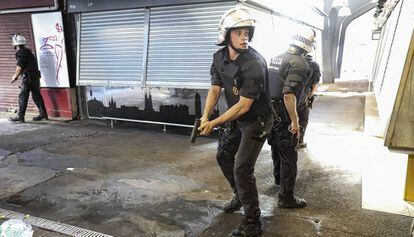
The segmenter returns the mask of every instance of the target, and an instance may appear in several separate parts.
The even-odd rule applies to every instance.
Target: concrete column
[[[338,12],[337,9],[333,8],[329,13],[329,17],[325,18],[324,23],[324,29],[322,32],[322,44],[323,70],[322,75],[323,83],[333,83],[334,81],[334,76],[332,56],[332,51],[333,35],[335,31],[335,27],[337,19]]]

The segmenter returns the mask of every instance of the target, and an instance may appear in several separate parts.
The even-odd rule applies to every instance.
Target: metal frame
[[[79,83],[80,67],[80,51],[81,33],[81,14],[77,14],[75,17],[76,25],[77,29],[76,30],[77,34],[76,39],[77,37],[77,47],[76,52],[77,50],[76,61],[76,84],[77,86],[81,84]]]
[[[193,82],[182,82],[184,83],[176,82],[161,82],[154,81],[150,82],[147,82],[145,86],[149,88],[170,88],[189,89],[209,89],[211,85],[210,83],[206,82],[207,83]]]
[[[0,14],[21,13],[30,12],[30,13],[34,12],[49,11],[53,11],[58,10],[59,7],[58,0],[54,0],[54,7],[44,7],[32,8],[16,9],[4,10],[0,10]]]
[[[134,122],[151,124],[162,125],[167,126],[165,125],[171,126],[175,126],[182,127],[191,128],[195,127],[192,125],[178,124],[174,123],[162,122],[151,121],[145,120],[125,119],[121,118],[107,117],[102,117],[98,119],[105,120],[110,120],[111,122],[111,127],[113,127],[113,121],[121,121]],[[95,117],[88,117],[91,118],[97,118]]]
[[[14,219],[23,220],[33,226],[48,230],[55,232],[64,234],[68,236],[91,237],[112,237],[114,236],[86,229],[71,225],[63,223],[37,217],[33,216],[29,216],[25,214],[0,208],[0,215],[8,219]]]
[[[144,34],[143,41],[143,50],[142,59],[141,80],[141,84],[144,88],[146,86],[147,74],[148,53],[149,41],[150,20],[150,15],[151,13],[149,8],[146,8],[145,11],[144,25],[144,29],[143,34]]]
[[[225,2],[236,2],[239,0],[160,0],[142,1],[119,0],[116,1],[112,0],[94,0],[87,1],[71,0],[67,0],[68,10],[69,14],[70,13],[90,12],[97,11],[118,10],[135,8],[156,7],[163,6],[180,5],[184,5],[202,3]]]
[[[357,18],[365,14],[370,11],[375,7],[375,3],[370,2],[356,10],[354,10],[353,14],[350,16],[345,18],[342,23],[341,29],[339,34],[339,38],[337,55],[335,55],[336,60],[335,63],[334,72],[335,78],[340,78],[341,74],[342,63],[344,47],[345,41],[346,31],[351,22]]]

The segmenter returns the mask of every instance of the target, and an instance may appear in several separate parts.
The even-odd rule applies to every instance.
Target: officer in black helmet
[[[300,130],[297,105],[300,100],[303,93],[304,85],[310,69],[304,58],[307,53],[311,51],[314,42],[315,34],[315,30],[306,28],[296,34],[292,38],[292,42],[286,52],[276,57],[272,58],[269,68],[269,87],[272,100],[272,104],[278,116],[275,120],[270,136],[269,141],[272,151],[272,157],[274,165],[274,174],[276,184],[280,184],[278,207],[283,208],[302,208],[306,206],[306,201],[294,195],[297,171],[297,162],[298,154],[296,148],[301,131]]]
[[[254,167],[259,154],[272,126],[273,118],[271,113],[270,100],[268,89],[268,74],[267,65],[263,57],[255,50],[248,45],[253,36],[255,21],[246,8],[233,8],[225,13],[220,22],[218,45],[225,46],[214,54],[213,62],[211,68],[211,87],[207,96],[204,113],[201,119],[200,135],[209,135],[213,128],[221,124],[228,123],[227,129],[220,135],[216,159],[223,173],[234,192],[233,199],[222,208],[225,212],[229,213],[239,210],[243,205],[244,211],[244,218],[240,226],[232,232],[231,236],[242,236],[247,237],[259,236],[262,232],[258,194],[254,174]],[[228,106],[228,110],[218,118],[210,121],[209,118],[218,101],[222,87],[223,88]]]
[[[40,90],[40,72],[38,69],[37,61],[31,50],[25,47],[26,43],[26,39],[21,35],[15,34],[12,39],[12,43],[15,50],[17,50],[15,55],[17,62],[15,73],[12,77],[11,83],[13,83],[22,75],[22,79],[19,96],[19,107],[18,116],[9,118],[10,121],[24,123],[25,121],[25,114],[29,97],[29,93],[32,92],[32,97],[34,102],[38,108],[39,112],[38,116],[33,117],[33,121],[47,120],[48,118],[46,110],[42,96]]]

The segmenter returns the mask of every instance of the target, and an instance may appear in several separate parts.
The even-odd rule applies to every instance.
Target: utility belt
[[[271,127],[273,123],[273,118],[269,108],[269,112],[260,114],[253,114],[247,117],[240,118],[236,120],[229,121],[225,126],[225,128],[219,128],[220,135],[233,132],[234,130],[239,129],[239,132],[247,134],[253,139],[258,141],[263,142],[269,137]]]
[[[244,123],[245,122],[250,122],[255,121],[259,119],[265,119],[270,117],[271,115],[272,117],[272,112],[269,108],[269,110],[265,112],[257,113],[254,112],[248,113],[242,116],[241,118],[237,119],[239,121]]]
[[[41,74],[39,70],[31,70],[29,71],[25,71],[22,73],[24,77],[28,77],[32,79],[39,79],[41,76]]]

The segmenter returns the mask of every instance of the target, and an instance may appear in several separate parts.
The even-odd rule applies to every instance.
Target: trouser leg
[[[280,133],[278,142],[279,144],[279,154],[281,162],[281,174],[280,172],[281,178],[281,186],[279,194],[279,198],[283,200],[289,200],[293,199],[294,195],[294,191],[296,182],[297,172],[297,164],[298,154],[295,147],[292,143],[292,134],[288,131],[286,126],[286,131]]]
[[[294,190],[296,182],[297,172],[297,160],[298,156],[297,152],[294,148],[290,147],[285,147],[287,148],[282,148],[280,149],[281,159],[281,189],[279,196],[281,199],[288,200],[292,199],[294,196]]]
[[[27,106],[30,90],[28,83],[23,78],[21,85],[20,91],[18,99],[19,106],[18,117],[20,118],[24,118]]]
[[[41,94],[40,87],[40,83],[39,79],[34,79],[36,80],[32,80],[32,85],[33,83],[32,90],[32,98],[37,107],[39,111],[39,115],[46,117],[47,117],[47,114],[44,102]]]
[[[235,165],[234,170],[237,189],[240,200],[242,202],[246,217],[250,220],[256,220],[260,219],[260,211],[257,187],[254,175],[254,167],[265,140],[266,139],[272,125],[273,121],[269,119],[262,124],[256,121],[242,127],[242,136],[239,149],[235,158]],[[261,137],[260,135],[264,130],[266,137]]]
[[[277,137],[276,131],[272,130],[270,133],[269,142],[270,147],[271,145],[271,153],[273,164],[273,174],[275,179],[275,183],[278,184],[280,184],[280,159],[279,148],[277,142]]]
[[[260,210],[259,206],[258,193],[256,185],[256,181],[254,175],[254,167],[259,153],[264,143],[253,139],[243,136],[238,154],[236,156],[236,161],[234,169],[235,171],[235,180],[239,197],[243,205],[245,211],[245,215],[249,217],[254,218],[260,217]]]
[[[306,129],[308,125],[309,119],[309,115],[310,111],[309,107],[305,106],[298,111],[299,122],[301,129],[301,134],[300,138],[299,143],[303,143],[306,130]]]
[[[237,190],[235,182],[234,172],[235,156],[239,147],[240,142],[241,138],[241,133],[238,127],[236,126],[232,128],[228,127],[225,132],[220,135],[218,145],[216,157],[218,163],[221,169],[223,174],[230,185],[234,193],[237,194]]]

